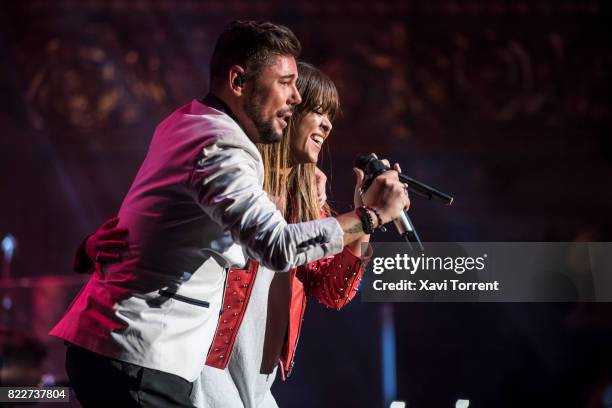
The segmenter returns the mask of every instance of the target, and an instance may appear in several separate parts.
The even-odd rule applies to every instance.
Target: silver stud
[[[227,318],[226,320],[225,318],[223,321],[224,324],[228,322]]]
[[[215,348],[214,351],[214,352],[218,352],[219,350],[219,348]]]

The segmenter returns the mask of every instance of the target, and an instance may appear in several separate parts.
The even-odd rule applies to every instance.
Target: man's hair
[[[268,22],[246,21],[232,21],[218,38],[210,63],[210,78],[211,86],[216,79],[224,79],[232,65],[240,65],[246,70],[246,80],[256,78],[264,67],[272,62],[272,58],[276,56],[292,56],[297,58],[301,51],[301,44],[292,31],[286,27]]]

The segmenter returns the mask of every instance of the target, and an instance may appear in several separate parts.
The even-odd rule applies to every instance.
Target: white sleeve
[[[331,217],[325,219],[289,225],[261,187],[257,174],[257,164],[254,157],[243,148],[217,140],[203,148],[201,159],[197,162],[192,179],[193,186],[197,191],[199,203],[208,216],[225,230],[230,232],[233,240],[244,248],[248,256],[274,271],[285,272],[294,267],[342,252],[343,246],[343,231],[335,218]]]

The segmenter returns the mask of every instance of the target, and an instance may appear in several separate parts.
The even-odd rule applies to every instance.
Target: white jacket
[[[157,128],[144,161],[119,211],[120,227],[128,227],[130,247],[123,253],[121,262],[107,265],[91,277],[51,334],[97,353],[141,366],[168,372],[193,381],[201,371],[217,325],[224,291],[227,267],[244,267],[247,256],[274,270],[281,271],[341,252],[343,247],[343,232],[335,218],[288,225],[263,190],[263,166],[259,152],[238,124],[225,113],[194,100],[169,116]]]

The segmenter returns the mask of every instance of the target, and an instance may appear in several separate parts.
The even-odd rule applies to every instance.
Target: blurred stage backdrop
[[[612,233],[610,212],[612,167],[612,48],[610,44],[611,7],[602,1],[410,1],[196,1],[138,0],[4,1],[0,7],[0,91],[0,238],[10,233],[17,241],[5,240],[1,294],[3,301],[3,376],[11,362],[22,369],[27,359],[29,376],[47,372],[62,380],[63,347],[45,335],[84,280],[71,272],[72,255],[83,237],[116,212],[145,154],[154,127],[169,113],[207,91],[208,63],[216,37],[226,23],[237,18],[265,19],[290,26],[303,42],[303,59],[317,65],[338,84],[344,113],[336,123],[321,163],[330,177],[332,205],[340,211],[349,209],[353,186],[352,160],[360,152],[373,152],[401,163],[405,173],[455,195],[456,205],[444,207],[413,198],[412,217],[424,241],[611,241]],[[452,407],[456,398],[468,398],[475,407],[521,406],[594,407],[609,396],[612,377],[612,312],[601,305],[543,304],[396,304],[397,397],[413,407]],[[277,382],[273,391],[282,407],[376,407],[382,405],[379,305],[362,303],[358,298],[341,313],[324,310],[313,302],[307,312],[293,376],[285,383]],[[37,345],[18,347],[29,334],[39,337]],[[392,231],[375,235],[375,240],[397,240]]]

